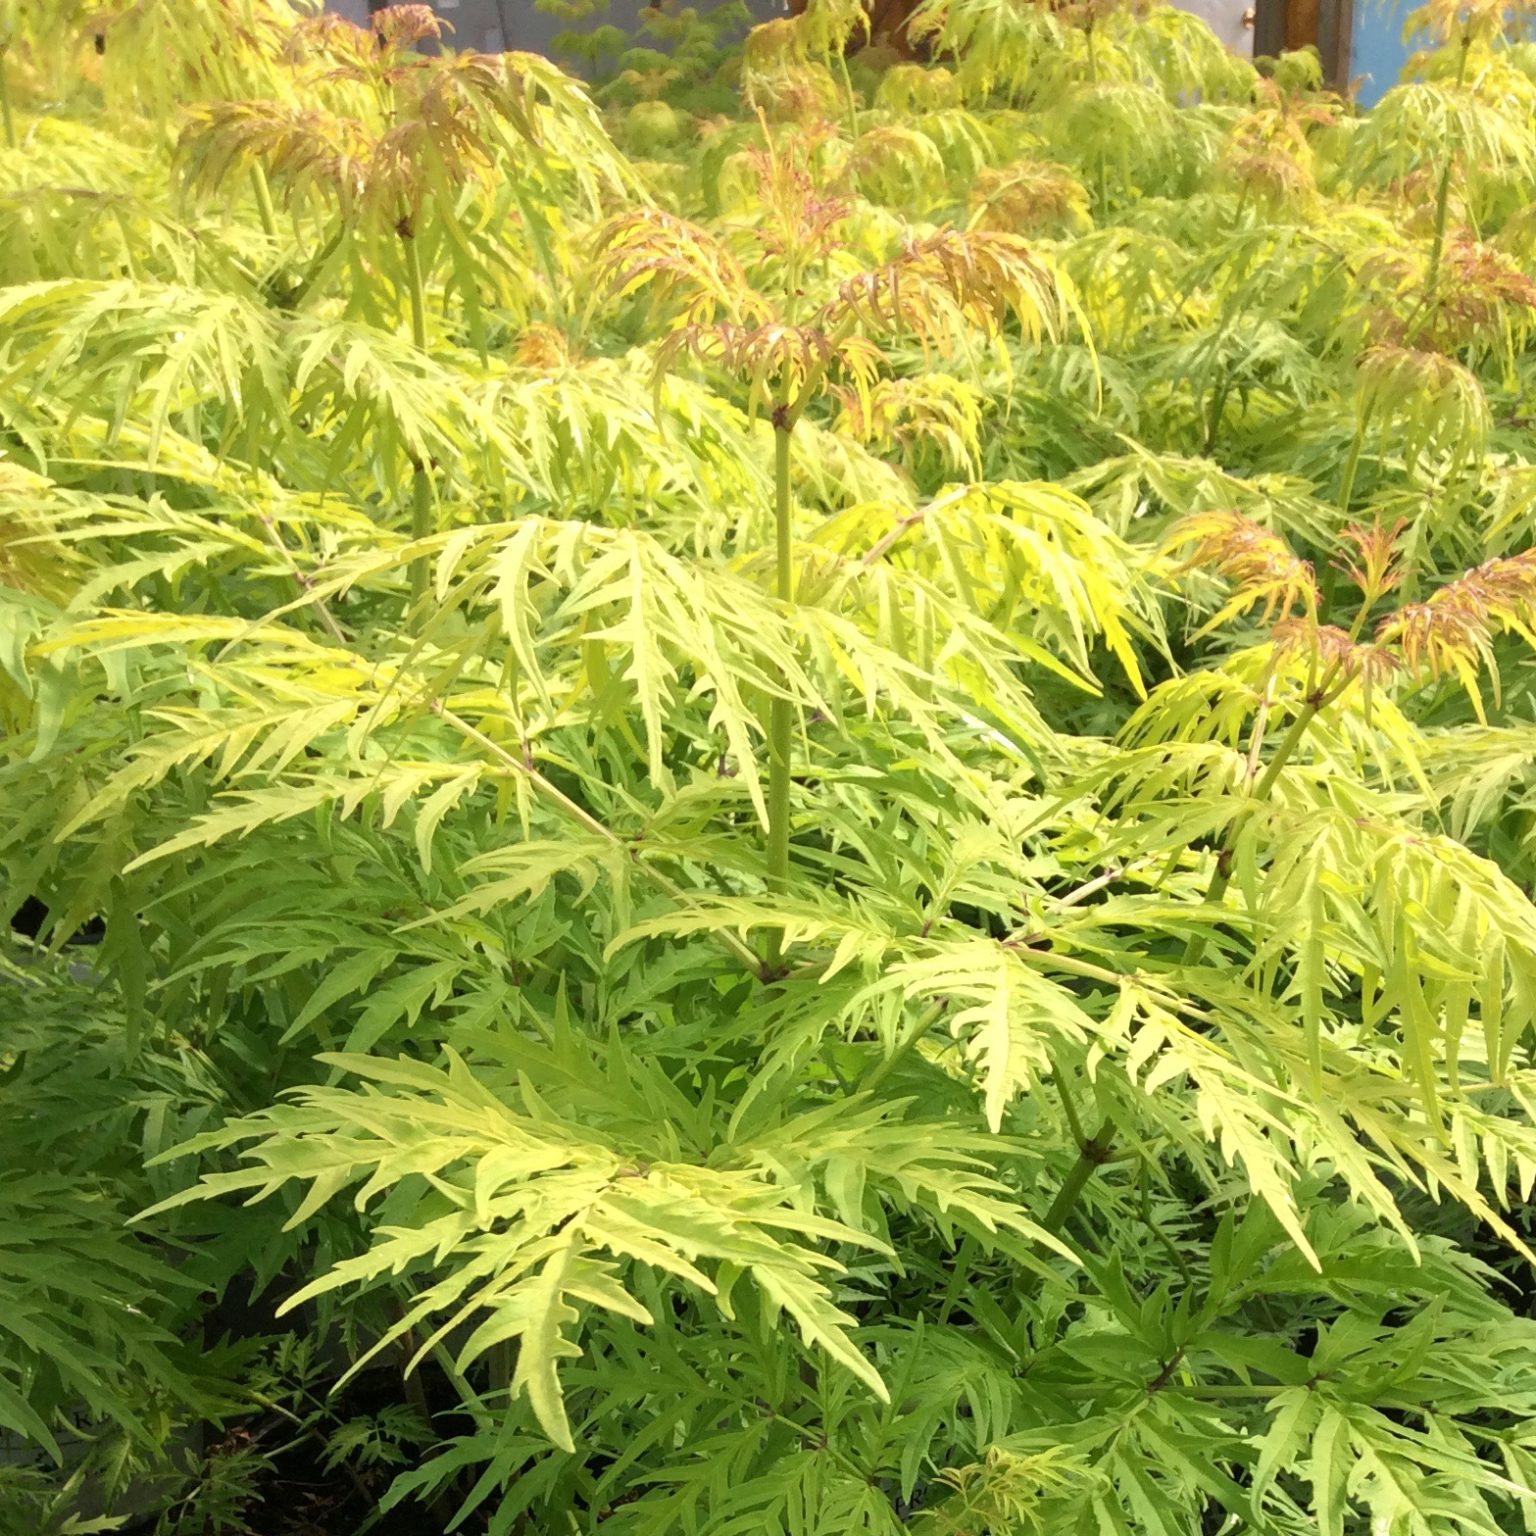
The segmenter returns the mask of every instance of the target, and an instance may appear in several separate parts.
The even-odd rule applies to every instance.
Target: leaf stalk
[[[787,891],[789,868],[789,832],[793,714],[791,699],[778,694],[770,701],[767,851],[767,883],[770,893],[782,895]],[[785,604],[793,601],[791,467],[792,425],[787,401],[775,411],[775,481],[776,595]],[[782,935],[775,929],[768,941],[767,962],[776,967],[782,957]]]
[[[414,229],[402,226],[401,236],[405,249],[413,346],[424,355],[427,348],[425,312],[425,285],[419,246]],[[432,489],[427,467],[418,454],[413,467],[412,496],[412,537],[419,540],[427,537],[432,530]],[[419,603],[427,594],[430,577],[430,558],[424,555],[411,563],[410,578],[412,603]]]

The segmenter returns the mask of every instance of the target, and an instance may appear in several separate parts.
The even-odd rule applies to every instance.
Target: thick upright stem
[[[783,603],[793,600],[792,541],[791,463],[792,426],[786,423],[775,425],[775,518],[776,540],[776,595]]]
[[[781,603],[793,602],[791,460],[793,429],[825,377],[828,361],[856,327],[856,317],[850,314],[828,339],[824,359],[809,369],[797,392],[787,380],[772,416],[775,439],[776,592]],[[790,699],[776,696],[770,703],[767,863],[767,883],[770,893],[782,893],[788,888],[791,763],[793,744],[793,709]],[[769,974],[777,969],[782,957],[782,934],[775,934],[768,939],[764,964]],[[798,281],[789,284],[792,293]]]
[[[402,228],[402,238],[405,249],[413,345],[421,352],[426,352],[425,287],[419,247],[414,230]],[[427,466],[418,459],[413,470],[412,503],[412,538],[421,540],[432,532],[432,489]],[[427,593],[430,577],[430,559],[423,555],[411,564],[411,593],[413,602],[419,602]]]
[[[264,169],[258,164],[252,167],[252,182],[259,218],[264,232],[268,238],[274,241],[278,238],[278,227],[275,209],[269,184]]]
[[[1328,699],[1330,690],[1339,669],[1336,664],[1327,671],[1314,692],[1307,698],[1278,747],[1266,769],[1253,788],[1252,799],[1261,803],[1268,798],[1280,774],[1300,744],[1312,722]],[[1229,833],[1225,846],[1235,842],[1235,832]]]
[[[1059,1236],[1070,1218],[1086,1186],[1096,1169],[1108,1160],[1114,1137],[1114,1121],[1106,1118],[1092,1138],[1081,1144],[1078,1159],[1073,1165],[1041,1223],[1042,1227],[1053,1236]]]
[[[425,286],[419,248],[415,233],[403,234],[407,268],[407,283],[410,308],[413,345],[419,350],[425,352],[427,344],[425,313]]]
[[[432,490],[427,468],[419,462],[412,472],[412,536],[416,539],[426,538],[432,532]],[[426,595],[430,581],[430,557],[422,556],[412,562],[410,573],[412,601],[419,601]]]
[[[787,890],[789,867],[789,823],[793,721],[792,703],[787,697],[775,696],[770,705],[767,855],[767,881],[770,892],[780,894]],[[774,415],[775,445],[776,593],[782,603],[793,599],[791,490],[790,483],[792,425],[788,403],[780,405]],[[769,941],[767,963],[775,966],[781,957],[782,941],[776,933]]]

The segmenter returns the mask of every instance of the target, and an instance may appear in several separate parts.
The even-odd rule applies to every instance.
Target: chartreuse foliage
[[[639,1536],[1165,1536],[1217,1532],[1493,1536],[1536,1519],[1536,1338],[1525,1205],[1536,1182],[1536,457],[1529,440],[1536,249],[1536,55],[1501,38],[1494,9],[1436,5],[1416,77],[1362,117],[1294,55],[1259,73],[1177,10],[928,0],[911,25],[930,63],[860,52],[862,8],[822,0],[727,47],[736,13],[657,12],[648,46],[595,35],[596,97],[543,59],[430,51],[437,24],[419,7],[381,12],[375,34],[276,0],[141,0],[108,16],[61,0],[0,0],[0,872],[10,913],[0,1054],[0,1531],[120,1529],[130,1488],[167,1533],[304,1530],[283,1485],[290,1452],[339,1476],[323,1529],[415,1504],[434,1530]]]

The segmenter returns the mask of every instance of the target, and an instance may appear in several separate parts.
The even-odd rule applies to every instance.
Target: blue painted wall
[[[1357,84],[1357,98],[1362,105],[1373,106],[1388,89],[1399,82],[1407,58],[1421,46],[1418,40],[1408,41],[1403,38],[1404,17],[1410,7],[1395,0],[1354,0],[1349,78]]]

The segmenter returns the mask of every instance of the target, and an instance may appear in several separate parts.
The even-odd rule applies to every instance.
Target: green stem
[[[789,827],[793,717],[791,699],[777,694],[771,701],[769,735],[769,778],[767,800],[767,886],[771,894],[782,894],[788,889],[789,861]],[[792,510],[790,481],[792,428],[789,403],[785,402],[775,412],[776,595],[786,604],[793,600],[792,544]],[[769,938],[767,964],[776,967],[782,956],[782,936],[777,932]]]
[[[1053,1072],[1053,1077],[1068,1125],[1069,1130],[1075,1143],[1081,1148],[1085,1143],[1085,1134],[1070,1093],[1060,1072]]]
[[[825,1434],[819,1429],[814,1429],[779,1411],[769,1409],[767,1415],[772,1420],[796,1431],[802,1439],[805,1445],[814,1447],[839,1462],[847,1473],[863,1484],[874,1485],[874,1479],[868,1468],[862,1467],[844,1452],[829,1443]]]
[[[406,255],[408,296],[410,305],[412,342],[419,351],[425,352],[427,345],[425,314],[425,284],[418,243],[414,232],[403,237]]]
[[[935,1003],[917,1019],[889,1056],[876,1063],[865,1075],[858,1085],[858,1092],[872,1092],[879,1088],[903,1060],[914,1050],[921,1040],[938,1020],[944,1016],[945,1008],[944,1003]]]
[[[847,100],[850,140],[856,143],[859,133],[859,119],[857,99],[847,62],[846,55],[840,52],[839,59],[840,70]]]
[[[1021,939],[1016,938],[1006,943],[1018,953],[1035,956],[1051,969],[1061,971],[1067,974],[1101,982],[1118,989],[1124,982],[1124,976],[1105,967],[1097,966],[1068,955],[1038,949]]]
[[[1454,157],[1449,151],[1438,183],[1434,229],[1426,287],[1426,293],[1432,295],[1437,289],[1448,218],[1448,204]]]
[[[1268,798],[1281,772],[1300,744],[1312,721],[1332,696],[1329,691],[1340,669],[1340,664],[1336,662],[1326,672],[1315,690],[1307,699],[1280,743],[1273,758],[1253,789],[1252,799],[1261,802]],[[1229,839],[1235,842],[1235,833],[1229,833]]]
[[[1341,483],[1338,498],[1338,507],[1347,514],[1353,492],[1372,409],[1367,405],[1358,413],[1356,427]]]
[[[955,1255],[951,1265],[951,1272],[939,1310],[938,1322],[941,1327],[947,1323],[968,1280],[979,1250],[979,1245],[973,1235],[967,1233]]]
[[[1350,645],[1357,643],[1369,619],[1373,605],[1379,593],[1374,595],[1370,594],[1362,594],[1362,599],[1348,635]]]
[[[1115,1126],[1112,1119],[1106,1117],[1092,1138],[1081,1144],[1078,1156],[1041,1223],[1042,1227],[1053,1236],[1059,1236],[1070,1219],[1089,1181],[1098,1167],[1108,1160],[1114,1137]]]
[[[1173,1241],[1156,1220],[1152,1210],[1149,1184],[1147,1178],[1147,1164],[1142,1162],[1139,1174],[1141,1213],[1143,1224],[1168,1255],[1175,1269],[1180,1275],[1187,1289],[1191,1284],[1191,1278],[1187,1264]]]
[[[426,466],[418,461],[412,476],[412,537],[419,540],[429,536],[433,528],[432,489]],[[411,597],[414,604],[426,597],[430,580],[430,557],[423,555],[412,562],[410,570]]]
[[[0,49],[0,117],[3,121],[4,140],[7,148],[15,150],[17,142],[9,89],[8,66],[8,49]]]
[[[270,543],[290,572],[298,595],[302,600],[307,597],[308,580],[284,542],[272,517],[263,515],[260,519]],[[344,646],[349,642],[325,603],[319,600],[310,600],[317,616],[328,634],[337,644]]]
[[[270,240],[276,241],[278,237],[278,227],[275,209],[269,184],[264,169],[259,163],[252,167],[252,182],[260,221],[264,232]]]
[[[454,1363],[452,1357],[444,1345],[439,1343],[432,1346],[432,1354],[439,1367],[458,1393],[466,1412],[474,1421],[479,1430],[488,1431],[494,1427],[494,1415]]]
[[[1426,289],[1427,296],[1436,292],[1444,246],[1448,214],[1449,194],[1455,159],[1454,150],[1447,146],[1446,157],[1438,184],[1434,230]],[[1464,83],[1471,45],[1471,28],[1467,25],[1461,33],[1456,85],[1460,87]]]
[[[430,1429],[433,1422],[433,1417],[423,1381],[418,1371],[408,1371],[404,1378],[404,1389],[407,1400],[424,1426]],[[446,1522],[452,1518],[454,1511],[453,1503],[444,1489],[440,1489],[429,1499],[429,1506],[435,1519]]]
[[[340,246],[346,234],[345,224],[339,224],[336,228],[311,258],[297,286],[289,296],[286,307],[291,312],[296,311],[304,303],[324,268]]]
[[[1086,45],[1089,85],[1096,89],[1100,79],[1098,65],[1094,23],[1091,18],[1084,28]],[[1106,215],[1108,202],[1106,153],[1101,147],[1096,157],[1096,178],[1099,214]]]
[[[775,462],[776,595],[783,604],[793,602],[791,459],[793,429],[825,377],[829,362],[856,325],[856,316],[849,314],[829,338],[824,358],[809,369],[796,395],[786,389],[774,410]],[[789,836],[793,711],[791,699],[777,696],[770,701],[767,851],[767,888],[772,894],[787,892],[789,872]],[[782,960],[782,933],[769,935],[764,964],[769,972],[777,970]]]
[[[1241,1384],[1170,1384],[1166,1389],[1182,1397],[1216,1401],[1261,1401],[1269,1399],[1289,1389],[1287,1385]],[[1083,1384],[1055,1388],[1063,1396],[1073,1400],[1098,1399],[1107,1391],[1104,1385],[1089,1385]],[[1137,1387],[1138,1393],[1145,1390]]]
[[[402,235],[405,248],[413,345],[422,353],[426,352],[425,285],[418,242],[413,230]],[[417,540],[425,538],[432,532],[432,489],[427,466],[418,457],[413,470],[412,503],[412,537]],[[426,596],[430,578],[430,559],[425,555],[412,562],[410,573],[412,603],[418,603]]]
[[[1203,452],[1205,457],[1212,456],[1218,437],[1224,414],[1225,406],[1231,390],[1232,377],[1229,373],[1213,393],[1208,415],[1205,443]]]

